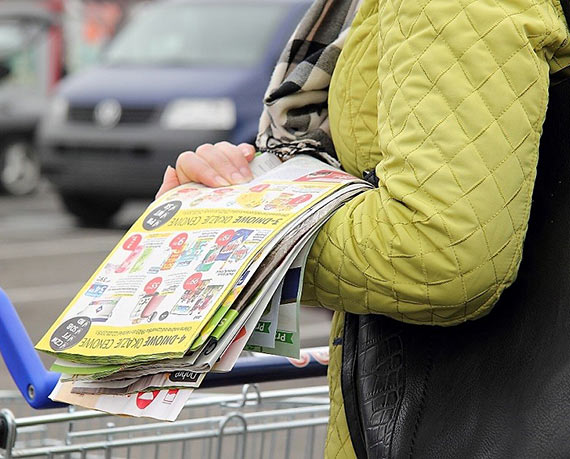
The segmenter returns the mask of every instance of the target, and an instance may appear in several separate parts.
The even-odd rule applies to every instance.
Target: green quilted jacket
[[[364,0],[336,66],[329,94],[329,113],[331,130],[338,157],[347,171],[360,177],[364,170],[375,169],[380,187],[361,194],[336,213],[319,234],[309,256],[304,281],[303,302],[336,310],[331,337],[330,381],[332,402],[327,457],[351,457],[353,453],[346,427],[339,380],[341,347],[333,345],[342,334],[343,312],[384,314],[414,324],[453,325],[488,314],[503,290],[515,280],[528,221],[542,126],[546,110],[550,75],[570,65],[570,46],[567,28],[559,0]]]

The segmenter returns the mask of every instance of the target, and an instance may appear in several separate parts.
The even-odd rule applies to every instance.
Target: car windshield
[[[245,4],[236,2],[231,4],[209,3],[181,3],[148,7],[138,12],[110,44],[103,61],[111,65],[179,65],[186,66],[209,65],[226,65],[251,66],[260,59],[270,39],[271,34],[285,15],[286,6],[277,4]]]

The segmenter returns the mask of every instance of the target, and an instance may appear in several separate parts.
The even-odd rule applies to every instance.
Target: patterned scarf
[[[260,151],[271,151],[284,161],[297,153],[307,153],[319,156],[323,160],[336,167],[341,167],[337,159],[331,137],[328,119],[328,90],[332,74],[359,4],[361,0],[316,0],[309,9],[297,27],[282,53],[273,73],[264,97],[264,110],[260,119],[259,128],[256,144]]]

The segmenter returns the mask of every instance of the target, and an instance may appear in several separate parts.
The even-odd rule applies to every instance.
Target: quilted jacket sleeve
[[[549,72],[568,66],[567,28],[558,2],[521,0],[458,1],[438,0],[378,1],[378,53],[369,57],[378,61],[378,136],[382,157],[376,168],[380,188],[361,194],[336,213],[320,233],[310,253],[305,274],[303,302],[355,313],[381,313],[411,323],[451,325],[487,314],[503,290],[514,281],[521,258],[522,246],[528,221],[538,153],[538,145],[547,104]]]

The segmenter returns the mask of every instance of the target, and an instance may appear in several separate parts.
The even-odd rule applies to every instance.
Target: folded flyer
[[[130,398],[134,392],[160,394],[165,390],[179,391],[185,397],[202,382],[204,372],[229,370],[250,338],[249,349],[293,357],[299,354],[299,288],[305,258],[314,235],[334,211],[357,194],[370,189],[369,184],[307,155],[300,155],[283,163],[272,155],[263,153],[251,162],[254,179],[248,183],[220,188],[212,188],[192,183],[177,187],[153,202],[129,230],[38,343],[35,348],[58,357],[53,369],[64,373],[60,384],[53,394],[53,399],[81,404],[81,399],[91,407],[123,406],[123,414],[137,415]],[[178,371],[190,379],[172,381],[171,375]],[[294,264],[295,274],[289,279],[293,262],[299,253],[303,262]],[[291,305],[281,305],[285,291]]]

